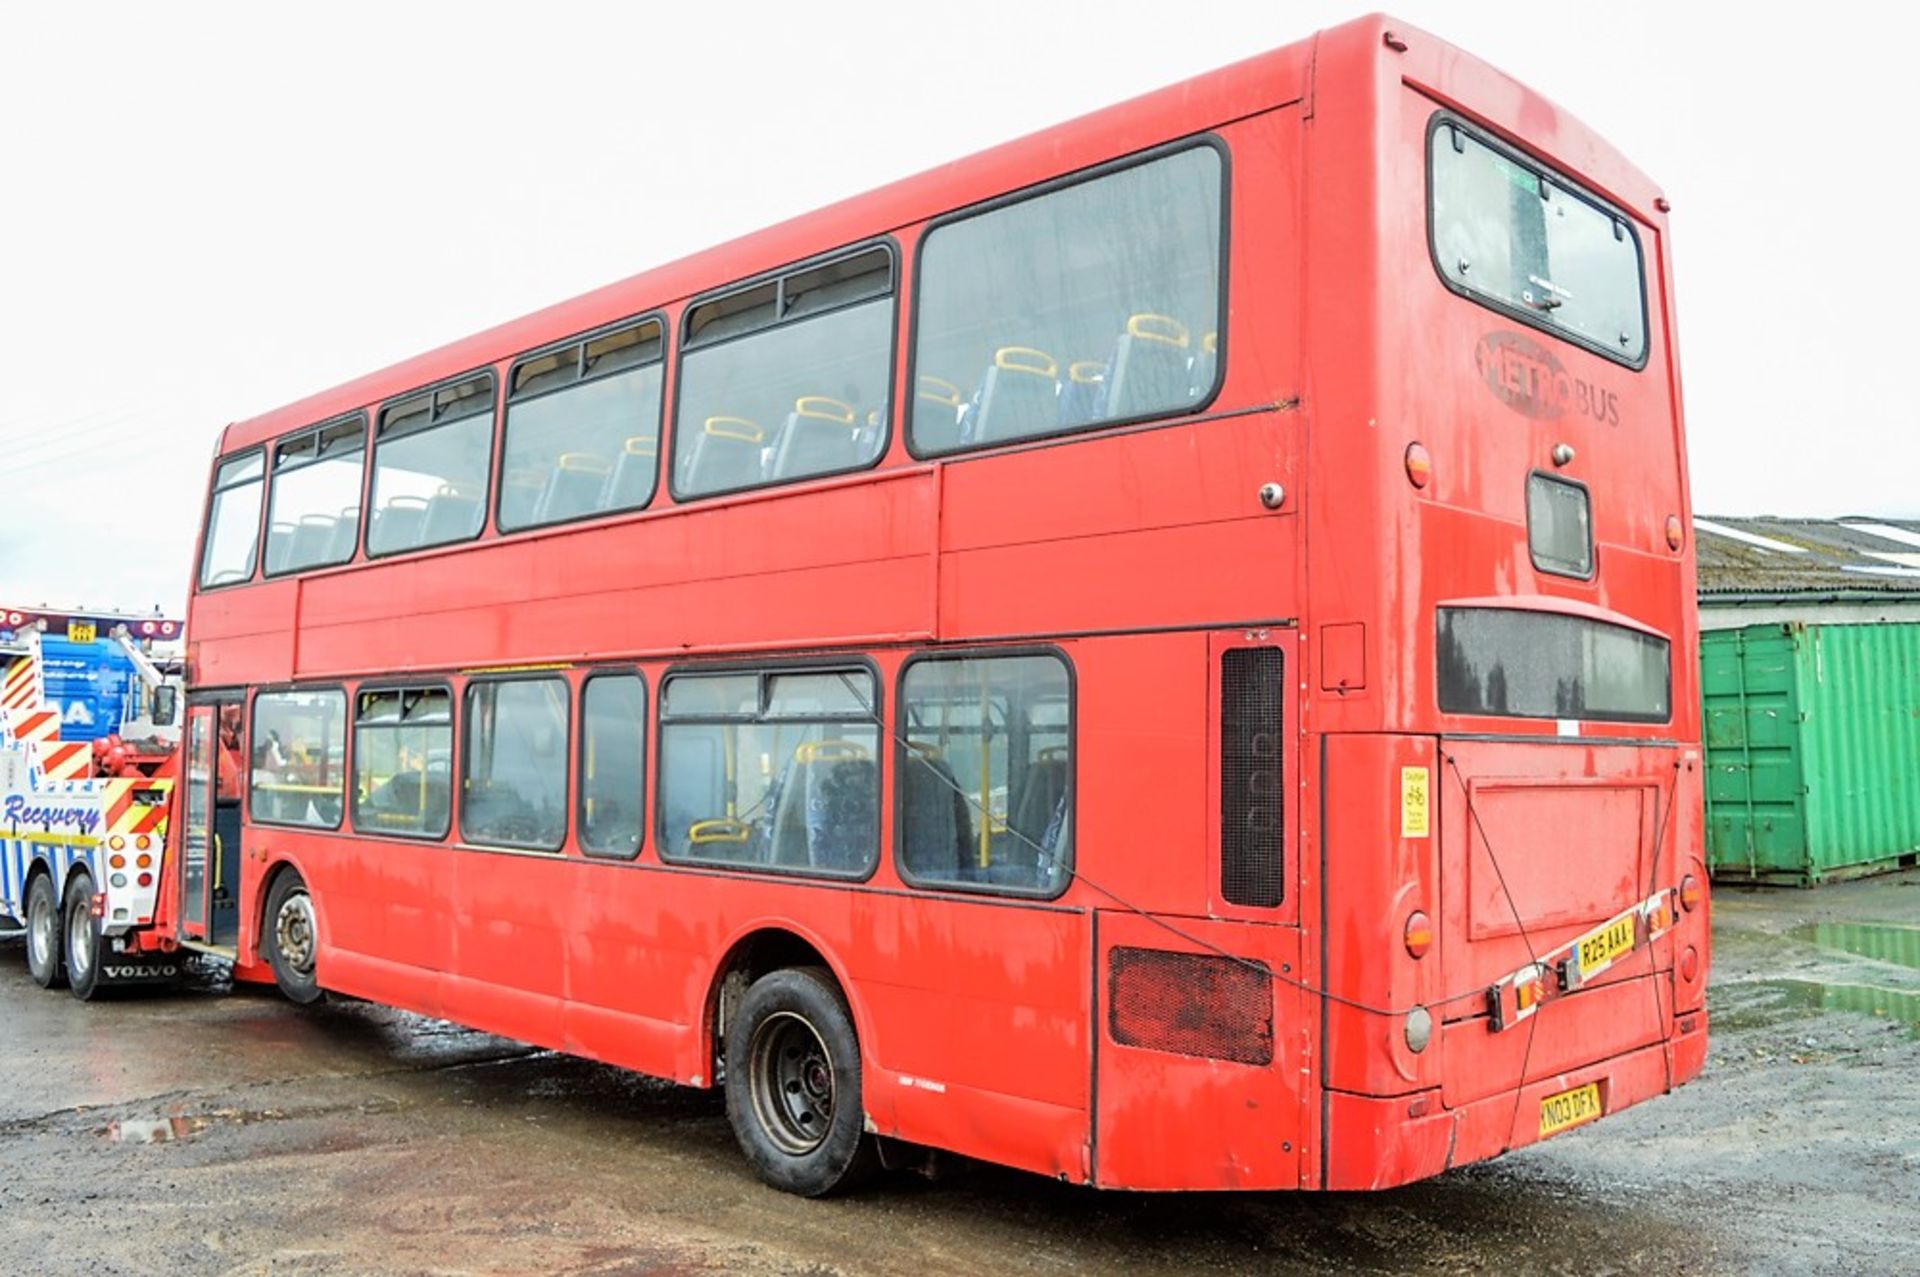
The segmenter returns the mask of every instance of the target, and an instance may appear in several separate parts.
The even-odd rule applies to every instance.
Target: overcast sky
[[[7,5],[0,19],[0,603],[182,608],[209,457],[220,426],[658,263],[953,158],[1309,34],[1366,10],[1336,3],[890,3],[570,5]],[[1697,508],[1714,514],[1920,514],[1920,412],[1908,315],[1920,293],[1920,255],[1912,251],[1911,55],[1920,9],[1824,4],[1788,24],[1748,11],[1666,4],[1409,3],[1394,12],[1489,60],[1579,115],[1664,186],[1673,203],[1680,338]]]

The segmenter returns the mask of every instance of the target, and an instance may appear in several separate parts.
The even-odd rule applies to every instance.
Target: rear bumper
[[[1540,1103],[1544,1097],[1595,1082],[1601,1087],[1602,1120],[1638,1102],[1665,1093],[1699,1075],[1707,1046],[1707,1013],[1703,1010],[1678,1016],[1674,1035],[1666,1041],[1565,1071],[1513,1091],[1500,1092],[1451,1109],[1443,1107],[1439,1090],[1388,1098],[1329,1091],[1326,1133],[1327,1152],[1325,1188],[1336,1190],[1382,1189],[1408,1183],[1538,1142]]]

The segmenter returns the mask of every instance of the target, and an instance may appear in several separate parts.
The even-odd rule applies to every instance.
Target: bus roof
[[[1488,65],[1417,29],[1376,12],[1293,43],[990,148],[667,263],[227,426],[216,455],[224,455],[634,314],[660,307],[1025,186],[1310,96],[1314,75],[1392,56],[1403,79],[1494,128],[1515,132],[1523,120],[1529,141],[1621,206],[1655,223],[1655,185],[1601,139],[1551,102]],[[1404,49],[1385,44],[1389,32]]]

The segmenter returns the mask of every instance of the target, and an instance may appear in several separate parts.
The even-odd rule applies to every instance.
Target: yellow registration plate
[[[1580,975],[1583,979],[1596,973],[1609,965],[1617,958],[1633,949],[1636,936],[1636,917],[1630,913],[1616,919],[1577,942],[1577,956]]]
[[[1541,1101],[1539,1129],[1539,1137],[1544,1138],[1602,1116],[1602,1110],[1598,1083],[1590,1083],[1583,1086],[1548,1096]]]

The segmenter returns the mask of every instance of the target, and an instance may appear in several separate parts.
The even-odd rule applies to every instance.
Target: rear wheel
[[[317,917],[311,896],[304,882],[296,872],[288,868],[276,878],[266,903],[264,949],[278,986],[285,996],[299,1004],[312,1004],[324,995],[317,978]]]
[[[774,971],[753,983],[728,1028],[726,1096],[729,1118],[741,1147],[761,1179],[785,1191],[815,1197],[850,1188],[871,1173],[876,1161],[875,1143],[864,1127],[859,1046],[848,1007],[829,973],[816,967]]]
[[[50,874],[40,873],[35,876],[29,888],[26,909],[28,966],[33,979],[41,988],[50,989],[59,986],[64,979],[64,969],[61,919]]]
[[[81,1001],[91,1000],[99,986],[100,935],[92,910],[93,886],[89,876],[76,872],[69,881],[64,908],[65,961],[70,992]]]

